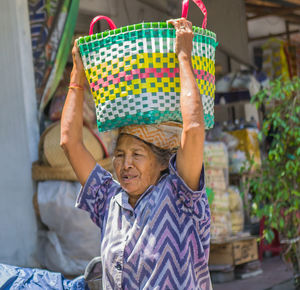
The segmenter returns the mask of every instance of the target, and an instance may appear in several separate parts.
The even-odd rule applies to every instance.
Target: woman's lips
[[[135,180],[137,177],[138,176],[128,175],[123,175],[122,178],[123,183],[128,184]]]

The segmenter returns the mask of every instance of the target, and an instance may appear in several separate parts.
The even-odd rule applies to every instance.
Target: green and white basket
[[[175,53],[175,43],[176,33],[173,26],[164,22],[143,23],[117,28],[111,20],[104,16],[97,16],[92,22],[90,28],[90,35],[78,39],[78,45],[95,103],[99,131],[105,131],[132,124],[150,124],[168,121],[182,121],[180,109],[180,84],[178,59]],[[192,63],[196,79],[202,98],[206,129],[212,128],[214,120],[215,64],[216,34],[206,29],[206,10],[201,0],[193,0],[200,3],[200,7],[205,16],[202,28],[193,27],[194,34],[192,56]],[[108,21],[111,30],[100,33],[93,34],[93,26],[100,18]],[[183,2],[183,14],[187,13],[188,1]]]

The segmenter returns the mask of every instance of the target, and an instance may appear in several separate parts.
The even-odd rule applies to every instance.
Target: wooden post
[[[244,195],[243,201],[244,203],[244,209],[245,225],[249,225],[251,224],[250,211],[250,206],[248,197],[249,191],[249,185],[247,184],[245,188],[245,186],[247,178],[251,177],[250,176],[250,173],[245,173],[241,175],[241,188],[243,189]]]

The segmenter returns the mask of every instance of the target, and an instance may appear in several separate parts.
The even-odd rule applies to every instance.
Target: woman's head
[[[114,155],[113,164],[119,181],[123,189],[127,191],[131,199],[136,201],[149,186],[155,184],[161,175],[162,172],[167,169],[169,159],[172,153],[168,150],[161,149],[132,135],[126,134],[121,134],[118,139]]]

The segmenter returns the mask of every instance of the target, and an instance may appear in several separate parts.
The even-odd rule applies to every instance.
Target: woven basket
[[[182,121],[180,109],[180,84],[178,59],[175,53],[175,46],[176,32],[173,26],[164,22],[142,23],[119,28],[115,26],[111,19],[104,16],[97,16],[91,23],[89,36],[79,38],[77,42],[95,103],[98,127],[99,131],[105,131],[132,124],[147,124],[160,123],[166,121]],[[205,15],[202,28],[193,27],[194,34],[192,56],[192,63],[196,79],[202,98],[206,129],[212,128],[214,120],[215,64],[216,34],[206,29],[206,10],[201,0],[194,0]],[[93,34],[93,26],[100,18],[108,21],[111,30],[100,33]],[[187,13],[188,1],[184,0],[183,5],[183,18]]]
[[[32,164],[32,176],[33,180],[37,181],[54,180],[74,181],[78,181],[78,179],[71,166],[54,168],[56,167],[51,167],[42,163],[38,161],[37,161]],[[110,157],[102,160],[98,160],[97,163],[105,169],[110,172],[113,173],[114,171],[112,163],[112,158]]]
[[[60,145],[60,122],[56,122],[48,127],[43,133],[40,139],[39,146],[39,161],[34,162],[32,165],[32,178],[37,181],[50,180],[59,180],[78,181],[77,177],[74,172]],[[113,172],[112,160],[108,156],[107,150],[102,142],[97,135],[94,134],[92,130],[84,126],[83,129],[83,141],[85,146],[99,164],[108,171]]]
[[[56,122],[48,127],[43,133],[40,139],[39,146],[39,159],[46,165],[57,168],[66,167],[70,166],[69,162],[63,150],[60,145],[60,122]],[[91,153],[95,160],[102,160],[107,153],[106,149],[99,137],[94,134],[92,130],[85,126],[83,126],[82,135],[83,133],[83,140],[84,144],[87,149]]]

